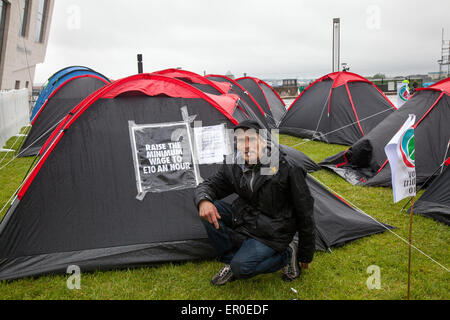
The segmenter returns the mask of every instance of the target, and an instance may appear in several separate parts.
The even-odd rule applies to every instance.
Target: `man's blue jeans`
[[[202,220],[209,238],[213,247],[216,251],[221,262],[231,265],[232,272],[236,278],[250,278],[260,274],[276,272],[289,263],[292,252],[288,249],[282,253],[278,252],[261,242],[251,238],[246,239],[238,249],[234,246],[229,233],[229,229],[232,225],[232,211],[230,205],[222,201],[213,202],[222,218],[219,221],[219,229],[217,230],[214,225],[206,221]]]

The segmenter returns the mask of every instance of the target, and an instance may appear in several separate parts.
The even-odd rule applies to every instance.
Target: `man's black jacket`
[[[216,174],[205,181],[196,188],[194,200],[197,208],[202,200],[208,200],[212,202],[222,199],[234,193],[239,196],[232,204],[233,220],[232,230],[234,234],[243,239],[250,237],[260,241],[279,252],[285,251],[297,231],[299,235],[298,257],[301,262],[308,263],[312,261],[315,249],[315,225],[313,213],[314,200],[305,181],[305,171],[301,168],[290,163],[283,154],[280,154],[280,161],[278,171],[275,175],[261,175],[260,166],[255,166],[247,172],[244,166],[234,164],[230,165],[224,164]]]

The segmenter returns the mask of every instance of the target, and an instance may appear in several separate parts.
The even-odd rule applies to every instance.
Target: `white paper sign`
[[[224,156],[229,154],[229,145],[226,133],[225,125],[222,124],[220,125],[205,127],[198,127],[194,128],[194,132],[199,165],[200,164],[221,164],[224,160]]]
[[[407,83],[398,83],[397,86],[397,107],[400,108],[407,102],[410,96],[409,89],[409,87]]]

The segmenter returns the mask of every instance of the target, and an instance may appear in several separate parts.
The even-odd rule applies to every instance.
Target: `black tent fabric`
[[[227,90],[218,86],[213,82],[208,79],[197,74],[186,70],[178,69],[167,69],[159,71],[153,73],[177,79],[185,82],[189,84],[206,93],[218,95],[225,94]]]
[[[446,224],[450,226],[450,157],[448,160],[448,166],[443,166],[443,171],[430,185],[425,192],[414,205],[413,210],[414,214],[419,214],[428,217]]]
[[[334,247],[338,247],[360,238],[375,234],[381,233],[393,228],[390,226],[377,221],[368,215],[357,210],[329,190],[310,175],[309,174],[306,180],[315,200],[314,209],[314,215],[316,223],[316,249],[324,251]]]
[[[205,93],[217,95],[230,94],[236,94],[235,90],[232,90],[232,84],[225,81],[216,81],[207,77],[202,76],[190,71],[179,69],[166,69],[152,73],[155,74],[161,75],[183,81],[189,84]],[[246,119],[251,119],[257,121],[263,128],[267,128],[267,123],[264,122],[264,117],[258,112],[254,112],[254,108],[246,102],[247,100],[238,101],[238,105],[232,116],[239,122],[240,122]]]
[[[40,111],[35,117],[32,123],[32,127],[20,149],[19,153],[19,157],[27,157],[37,155],[48,138],[60,121],[80,102],[93,92],[104,86],[108,83],[103,77],[92,75],[86,75],[73,77],[55,90],[42,107]]]
[[[263,110],[268,124],[271,128],[276,128],[284,115],[286,111],[285,105],[283,101],[273,89],[270,85],[259,79],[251,77],[244,77],[236,80],[236,82],[248,91],[251,96],[256,100],[259,105]]]
[[[305,154],[291,147],[284,145],[280,145],[279,147],[281,152],[282,152],[295,161],[296,164],[304,169],[308,172],[313,172],[317,171],[321,169],[319,165],[317,164]]]
[[[198,216],[193,200],[193,188],[173,189],[162,192],[148,192],[141,202],[137,199],[136,174],[130,137],[130,120],[139,125],[165,125],[186,121],[182,114],[183,107],[206,127],[222,124],[232,127],[238,123],[231,115],[238,98],[230,96],[220,97],[220,106],[207,95],[193,87],[178,80],[161,76],[143,74],[116,81],[92,95],[73,109],[57,129],[57,135],[32,171],[0,224],[0,280],[8,280],[51,273],[64,273],[69,265],[78,265],[83,272],[146,265],[152,263],[212,258],[214,254]],[[364,236],[385,231],[384,226],[362,214],[328,191],[316,181],[307,178],[314,196],[318,228],[317,248],[323,250]],[[314,163],[300,152],[286,147],[289,157],[299,165],[312,169]],[[205,178],[216,172],[218,165],[199,165],[200,176]],[[225,97],[230,101],[229,105],[224,105]]]
[[[375,126],[396,109],[378,88],[368,80],[358,75],[347,72],[339,72],[327,75],[319,79],[306,88],[290,107],[279,125],[280,132],[303,138],[307,138],[334,144],[351,145],[370,132]]]
[[[270,129],[263,111],[261,107],[258,103],[245,88],[235,81],[225,76],[219,75],[208,75],[205,77],[213,81],[220,82],[225,82],[231,84],[230,91],[229,93],[233,93],[239,96],[249,107],[255,115],[259,123],[265,128]]]
[[[444,160],[450,135],[450,78],[425,89],[419,89],[402,108],[393,113],[384,120],[368,134],[347,150],[324,160],[320,165],[335,172],[354,185],[377,186],[391,186],[391,178],[390,167],[384,149],[387,144],[402,126],[410,114],[416,114],[415,134],[416,166],[417,183],[420,185],[436,172]]]
[[[338,195],[329,190],[311,175],[308,174],[306,180],[314,199],[314,216],[316,223],[316,250],[323,251],[328,250],[333,247],[339,247],[363,237],[384,232],[394,227],[379,222],[363,212],[353,207]],[[282,146],[281,150],[286,154],[288,159],[294,164],[304,168],[310,171],[315,171],[313,163],[308,157],[301,152],[295,149]]]

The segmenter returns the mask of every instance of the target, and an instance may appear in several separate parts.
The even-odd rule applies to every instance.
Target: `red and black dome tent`
[[[91,95],[68,114],[57,129],[45,151],[19,192],[16,200],[7,213],[0,226],[0,279],[16,278],[53,271],[63,271],[71,261],[79,263],[82,268],[104,268],[149,262],[185,260],[211,256],[211,251],[192,201],[192,190],[179,190],[156,194],[149,193],[142,202],[136,199],[136,181],[130,144],[129,121],[147,124],[183,121],[180,108],[186,106],[190,115],[194,115],[207,126],[225,123],[232,126],[238,122],[231,116],[238,97],[209,95],[181,81],[163,76],[143,74],[117,81]],[[201,176],[208,176],[215,171],[215,166],[200,166]]]
[[[225,81],[216,81],[207,77],[202,76],[192,72],[180,69],[168,69],[159,71],[153,73],[177,79],[185,82],[193,86],[206,93],[217,95],[232,94],[237,94],[238,97],[242,99],[238,104],[233,117],[240,122],[246,118],[258,121],[262,127],[267,127],[267,123],[265,123],[264,118],[255,108],[244,99],[232,89],[232,84]]]
[[[204,92],[212,94],[220,95],[229,93],[230,85],[223,83],[219,83],[211,80],[198,74],[186,70],[178,69],[167,69],[159,71],[152,73],[162,75],[168,77],[175,78],[190,84],[195,87]]]
[[[450,226],[450,158],[448,158],[444,164],[442,173],[432,182],[425,192],[414,205],[413,212],[436,220],[446,224],[446,225]]]
[[[22,157],[34,156],[38,154],[41,148],[55,128],[59,123],[67,114],[71,110],[79,103],[89,95],[110,82],[103,76],[91,70],[89,73],[81,74],[77,69],[64,75],[65,80],[52,92],[43,104],[39,111],[34,117],[31,123],[32,127],[20,149],[19,156]]]
[[[157,193],[149,193],[140,201],[136,199],[136,179],[129,123],[158,125],[184,121],[181,111],[186,106],[189,115],[203,122],[203,126],[227,125],[231,127],[238,122],[232,116],[238,97],[231,95],[209,95],[180,80],[152,74],[141,74],[117,81],[93,93],[70,112],[50,137],[36,166],[25,181],[16,198],[0,224],[0,281],[50,273],[63,273],[69,265],[77,265],[84,271],[138,266],[150,263],[186,260],[212,257],[213,253],[193,202],[193,188],[172,189]],[[317,249],[324,249],[366,236],[384,231],[384,226],[354,209],[339,197],[329,192],[319,182],[308,180],[314,197],[318,226]],[[217,165],[199,165],[201,177],[206,178],[217,170]],[[287,154],[301,165],[306,157],[290,148]]]
[[[434,174],[441,165],[445,157],[450,135],[450,77],[427,88],[419,89],[402,108],[391,114],[379,124],[368,134],[347,150],[336,155],[328,158],[322,162],[321,166],[332,170],[354,185],[381,186],[391,186],[391,181],[390,167],[384,149],[387,144],[402,126],[410,114],[416,114],[415,135],[415,147],[417,184],[421,184]]]
[[[265,117],[268,124],[273,128],[277,127],[286,112],[285,104],[273,88],[268,84],[262,80],[252,77],[245,77],[237,79],[236,78],[236,82],[244,88],[257,102],[264,112]]]
[[[317,80],[304,90],[289,108],[279,126],[280,132],[303,138],[307,138],[334,144],[351,145],[370,132],[383,119],[396,110],[392,104],[376,86],[364,77],[348,72],[338,72],[329,74]]]
[[[205,77],[215,82],[224,83],[229,83],[231,86],[229,92],[237,95],[249,106],[253,113],[263,125],[264,128],[269,128],[265,114],[265,113],[261,107],[258,103],[248,91],[238,83],[226,76],[220,75],[208,75]]]

